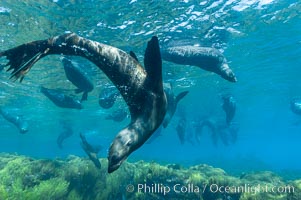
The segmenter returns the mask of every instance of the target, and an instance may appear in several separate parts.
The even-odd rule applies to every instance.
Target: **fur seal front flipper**
[[[130,53],[130,57],[131,55],[138,63],[139,61],[136,55],[133,51],[130,51],[129,55]]]
[[[117,48],[94,41],[81,37],[73,33],[66,34],[54,37],[44,40],[33,41],[2,52],[0,52],[0,57],[5,56],[9,61],[5,66],[9,66],[8,71],[13,69],[11,77],[22,81],[25,75],[38,60],[48,55],[55,54],[61,54],[79,56],[83,57],[89,60],[99,67],[107,76],[117,88],[127,104],[130,110],[131,120],[130,124],[118,133],[110,147],[108,158],[108,172],[110,173],[119,168],[122,163],[130,154],[141,146],[149,138],[162,122],[166,111],[166,97],[163,90],[162,77],[162,62],[159,47],[158,37],[153,37],[149,42],[145,54],[145,68],[147,72],[145,72],[142,66],[133,58],[125,52]]]

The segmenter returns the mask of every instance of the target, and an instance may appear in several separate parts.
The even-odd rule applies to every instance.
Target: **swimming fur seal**
[[[224,96],[222,97],[223,103],[222,107],[226,114],[226,122],[229,126],[231,122],[235,115],[236,109],[236,102],[233,96],[229,95],[230,96]]]
[[[112,87],[108,87],[103,89],[102,89],[99,95],[99,104],[102,108],[107,109],[111,108],[114,104],[116,100],[119,95],[119,92],[113,88]]]
[[[231,82],[236,82],[237,80],[235,75],[228,65],[226,59],[220,51],[214,48],[208,47],[204,47],[185,45],[187,46],[177,46],[165,48],[161,51],[163,59],[170,62],[183,65],[188,65],[197,66],[207,71],[213,72],[219,75],[223,78]]]
[[[170,83],[168,84],[164,84],[164,89],[167,99],[168,104],[167,105],[167,111],[164,119],[162,124],[165,129],[167,127],[175,112],[178,104],[180,100],[184,98],[187,95],[189,91],[186,91],[179,93],[176,97],[173,91],[172,85]]]
[[[197,143],[200,143],[200,136],[202,135],[203,129],[204,127],[208,127],[208,129],[210,129],[212,135],[211,135],[213,143],[216,145],[217,143],[217,131],[216,122],[214,120],[208,119],[204,119],[204,120],[199,123],[199,124],[195,126],[196,130],[195,128],[195,136]]]
[[[80,101],[78,100],[76,100],[69,96],[63,93],[56,89],[49,89],[42,86],[40,90],[41,92],[42,93],[52,101],[53,103],[59,107],[66,108],[82,109],[83,107]]]
[[[187,127],[186,123],[187,125],[186,121],[187,122],[186,118],[182,116],[179,120],[177,125],[176,128],[177,134],[179,138],[181,144],[183,145],[185,143],[186,137],[186,125]]]
[[[64,121],[59,122],[61,123],[63,129],[61,133],[59,135],[57,139],[57,143],[59,148],[61,149],[63,148],[63,144],[64,140],[72,136],[73,134],[73,130],[71,126],[68,122]]]
[[[205,119],[198,124],[195,128],[195,136],[197,143],[201,144],[200,143],[200,138],[202,134],[204,126],[205,127],[206,127],[211,131],[211,135],[212,141],[215,146],[217,145],[218,139],[222,139],[221,140],[225,146],[229,145],[231,141],[231,143],[235,143],[237,138],[237,135],[239,128],[237,125],[238,124],[229,124],[222,122],[218,122],[212,119],[208,119]]]
[[[12,123],[19,129],[20,133],[24,134],[25,133],[28,131],[28,125],[27,121],[22,118],[21,116],[12,114],[13,113],[10,113],[8,109],[6,109],[0,108],[0,113],[3,117],[3,118]]]
[[[101,168],[101,164],[97,156],[97,155],[101,148],[99,145],[99,147],[95,147],[91,145],[87,142],[86,138],[81,132],[80,134],[81,142],[80,144],[83,149],[93,163],[94,163],[95,167],[97,167],[99,169]]]
[[[299,100],[293,99],[290,104],[291,106],[291,108],[292,112],[298,115],[301,115],[301,101]]]
[[[161,124],[165,115],[167,102],[163,88],[162,75],[162,63],[158,40],[155,36],[149,41],[145,52],[144,63],[145,70],[134,58],[125,52],[117,48],[94,41],[81,37],[74,33],[70,33],[43,40],[33,41],[2,52],[0,52],[0,57],[5,56],[9,61],[5,66],[9,66],[8,71],[13,69],[11,77],[22,81],[25,75],[38,60],[48,55],[55,54],[61,54],[79,56],[83,57],[89,60],[99,67],[107,76],[120,92],[128,106],[130,111],[131,119],[129,125],[119,132],[110,146],[108,158],[108,172],[110,173],[118,169],[125,159],[134,151],[144,144],[145,142]]]
[[[122,108],[120,108],[116,110],[111,113],[104,118],[107,120],[112,120],[116,122],[122,122],[127,116],[128,115],[126,110]]]
[[[61,61],[62,61],[67,79],[77,87],[78,88],[74,91],[77,93],[79,93],[83,92],[83,94],[81,100],[82,101],[87,100],[88,92],[91,92],[94,88],[94,86],[92,82],[84,70],[76,63],[65,57],[62,57]]]

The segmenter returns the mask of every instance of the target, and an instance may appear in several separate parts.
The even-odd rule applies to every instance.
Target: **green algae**
[[[76,200],[83,199],[87,200],[118,199],[188,199],[211,200],[222,200],[226,199],[237,200],[259,200],[263,199],[292,200],[296,200],[301,199],[301,180],[294,180],[286,181],[276,174],[269,171],[246,173],[238,177],[228,175],[224,170],[204,164],[190,167],[188,169],[176,164],[171,164],[164,166],[154,162],[147,162],[141,161],[134,163],[125,162],[118,170],[111,174],[107,174],[107,159],[100,159],[102,169],[97,169],[90,160],[74,156],[70,156],[65,160],[59,160],[35,159],[23,156],[7,154],[1,154],[0,159],[0,199],[16,200],[19,199],[48,199],[54,200],[58,199]],[[292,189],[289,191],[284,191],[284,189]],[[273,187],[276,191],[271,191]]]

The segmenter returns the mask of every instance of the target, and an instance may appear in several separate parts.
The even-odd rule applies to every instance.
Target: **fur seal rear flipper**
[[[108,158],[108,172],[110,173],[119,168],[122,163],[130,154],[141,146],[149,138],[162,122],[166,111],[166,105],[167,103],[165,94],[163,90],[162,75],[162,63],[159,46],[158,38],[154,37],[149,41],[146,49],[144,62],[145,66],[145,70],[137,61],[128,54],[117,48],[81,37],[73,33],[69,33],[44,40],[33,41],[2,52],[0,52],[0,57],[5,56],[9,61],[5,66],[9,66],[8,70],[13,70],[11,77],[22,80],[31,67],[41,58],[51,54],[60,54],[80,56],[89,60],[99,67],[108,77],[120,92],[129,108],[131,117],[131,121],[128,126],[119,132],[110,147]]]
[[[167,61],[179,64],[197,66],[205,70],[213,72],[219,75],[223,78],[231,82],[236,82],[237,80],[235,75],[228,65],[226,59],[220,51],[214,48],[207,47],[191,46],[188,45],[184,46],[179,46],[169,47],[162,50],[162,58]]]

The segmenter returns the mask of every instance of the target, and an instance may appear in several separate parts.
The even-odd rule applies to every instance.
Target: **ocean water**
[[[140,160],[153,161],[164,164],[175,163],[185,166],[200,164],[207,164],[224,169],[229,173],[237,174],[247,171],[267,170],[276,171],[301,171],[300,151],[301,141],[301,117],[290,111],[290,101],[294,98],[301,98],[301,2],[282,0],[221,0],[217,1],[167,0],[135,0],[119,1],[79,0],[27,1],[7,0],[0,2],[0,52],[30,41],[43,39],[69,32],[75,32],[81,36],[117,47],[126,51],[134,51],[142,63],[146,43],[153,35],[157,35],[161,46],[175,44],[179,41],[186,44],[215,47],[225,55],[231,68],[237,76],[238,82],[232,84],[213,73],[202,70],[196,67],[174,64],[163,60],[164,81],[173,83],[175,94],[188,90],[189,94],[178,104],[178,109],[168,127],[162,131],[162,135],[149,144],[145,144],[129,156],[128,160],[132,162]],[[76,110],[57,107],[39,91],[40,86],[51,88],[59,88],[71,93],[75,88],[66,78],[59,56],[47,56],[35,64],[22,83],[12,81],[5,69],[0,72],[0,106],[9,108],[12,112],[20,114],[29,122],[29,132],[21,135],[15,126],[0,117],[0,151],[25,155],[37,158],[64,158],[70,155],[86,156],[80,145],[79,132],[85,132],[88,140],[103,147],[98,155],[103,158],[107,157],[107,151],[116,134],[130,122],[129,117],[120,123],[106,120],[106,116],[118,108],[128,109],[122,98],[118,98],[113,108],[106,110],[98,106],[98,95],[103,87],[113,85],[106,76],[93,64],[81,58],[73,58],[81,64],[93,81],[94,89],[88,96],[88,100],[83,103],[84,109]],[[239,128],[236,141],[226,145],[219,139],[215,146],[210,135],[210,131],[205,129],[199,144],[195,140],[194,122],[204,116],[219,120],[225,120],[221,97],[226,94],[232,94],[237,104],[236,114],[233,121]],[[63,148],[59,148],[56,142],[58,136],[62,131],[64,121],[68,122],[75,133],[63,142]],[[181,144],[176,131],[177,123],[184,114],[187,119],[186,141]]]

